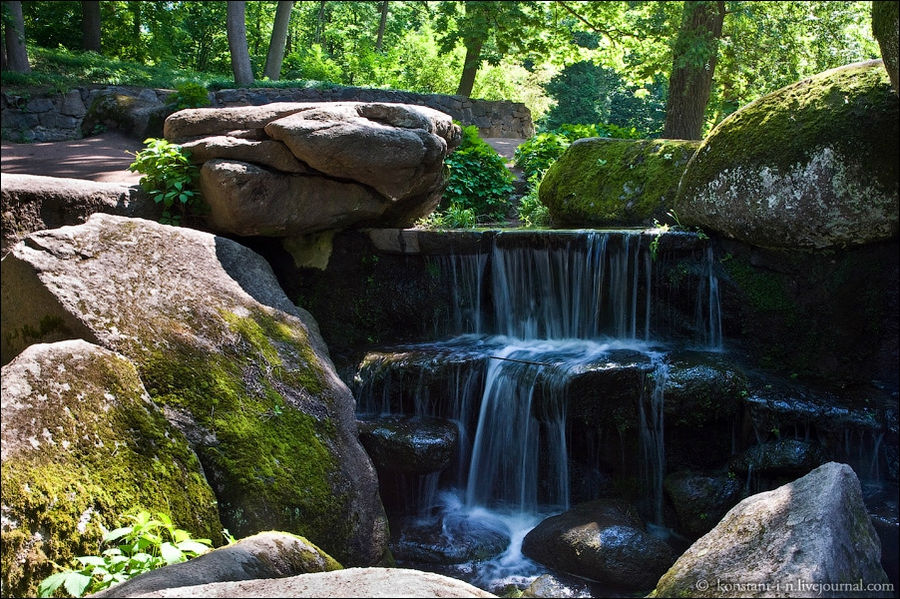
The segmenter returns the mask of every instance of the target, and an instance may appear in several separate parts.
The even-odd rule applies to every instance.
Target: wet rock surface
[[[521,551],[535,561],[565,572],[626,588],[637,589],[650,589],[659,577],[674,562],[675,556],[668,544],[647,533],[639,519],[626,508],[611,502],[600,500],[581,504],[562,514],[546,519],[525,536]]]
[[[377,468],[402,472],[409,474],[426,474],[443,470],[448,466],[458,450],[459,434],[457,426],[453,423],[442,419],[426,418],[385,417],[375,419],[371,418],[358,421],[361,442]]]

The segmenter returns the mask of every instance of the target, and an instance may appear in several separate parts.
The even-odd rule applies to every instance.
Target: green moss
[[[219,311],[236,338],[213,353],[173,338],[164,347],[151,353],[139,366],[147,387],[155,402],[188,411],[198,427],[210,434],[196,449],[218,498],[223,522],[237,537],[270,528],[296,532],[328,547],[329,551],[343,559],[349,549],[345,545],[352,523],[348,521],[347,496],[335,492],[332,478],[340,469],[330,449],[337,440],[338,431],[326,412],[315,409],[316,415],[309,413],[309,396],[327,399],[323,372],[303,330],[286,324],[260,309],[245,316]]]
[[[176,525],[191,532],[196,537],[207,537],[221,544],[222,538],[215,498],[185,437],[170,426],[160,412],[143,403],[141,383],[132,365],[119,358],[108,356],[79,361],[77,367],[66,366],[69,371],[78,372],[77,377],[61,378],[40,395],[47,398],[11,413],[4,412],[5,423],[21,431],[33,431],[37,448],[17,452],[4,461],[2,472],[4,517],[16,523],[11,533],[4,524],[2,553],[4,594],[34,596],[37,583],[52,572],[52,562],[63,565],[76,555],[97,554],[102,533],[100,525],[112,528],[122,523],[118,517],[144,509],[169,513]],[[40,422],[43,434],[27,423]],[[66,382],[70,388],[61,395],[53,390],[63,389]]]
[[[550,168],[541,184],[539,192],[540,199],[549,209],[554,225],[574,226],[651,224],[654,218],[661,218],[672,205],[680,178],[689,159],[700,142],[677,140],[629,140],[590,138],[576,141],[566,151]]]

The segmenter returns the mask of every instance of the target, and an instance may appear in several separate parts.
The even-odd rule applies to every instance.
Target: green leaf
[[[186,559],[182,550],[168,542],[160,544],[160,553],[162,558],[166,563],[168,565],[181,562]]]
[[[117,528],[107,533],[103,537],[103,542],[111,542],[123,537],[131,533],[134,527],[123,527]]]
[[[66,576],[63,583],[64,587],[69,594],[75,597],[81,597],[90,584],[92,579],[90,576],[87,576],[78,572],[70,571],[66,573]]]
[[[56,590],[58,588],[62,585],[66,578],[67,572],[58,572],[44,579],[38,586],[38,596],[43,598],[46,597],[51,597]]]
[[[177,543],[177,547],[184,552],[192,552],[198,555],[208,552],[210,548],[209,546],[210,542],[208,539],[195,539],[193,540],[189,539]]]

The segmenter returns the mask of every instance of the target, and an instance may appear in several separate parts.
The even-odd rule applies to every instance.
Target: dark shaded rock
[[[361,442],[377,468],[402,472],[410,474],[426,474],[443,470],[448,466],[455,455],[459,440],[458,426],[451,422],[434,418],[385,417],[358,421]]]
[[[691,537],[699,537],[713,528],[727,511],[737,503],[741,496],[742,482],[733,474],[718,473],[708,474],[686,471],[682,471],[667,475],[664,480],[664,489],[674,508],[678,517],[679,531]]]
[[[391,552],[397,560],[410,564],[432,564],[437,565],[462,563],[487,560],[497,556],[509,547],[510,539],[507,532],[475,518],[454,518],[447,516],[430,519],[411,519],[396,526],[402,531],[391,542]]]
[[[30,175],[4,174],[0,186],[0,206],[2,210],[2,244],[0,250],[4,256],[19,241],[31,232],[82,223],[92,214],[98,212],[144,218],[157,218],[159,207],[138,187],[120,183],[104,183],[73,179]]]
[[[742,475],[751,472],[756,475],[781,476],[789,476],[808,471],[822,464],[827,461],[825,449],[815,443],[792,439],[783,439],[753,446],[731,462],[730,469]]]
[[[679,181],[688,161],[700,144],[696,141],[654,139],[640,140],[589,138],[576,140],[548,170],[540,185],[539,193],[541,202],[547,206],[554,226],[568,226],[575,227],[621,225],[652,225],[654,218],[663,218],[674,202]]]
[[[351,393],[337,377],[312,317],[288,301],[263,258],[233,241],[191,229],[171,227],[143,220],[95,214],[83,225],[33,233],[2,259],[2,358],[5,363],[31,343],[62,335],[83,338],[123,354],[134,363],[151,397],[192,442],[218,500],[220,519],[235,535],[244,536],[276,528],[302,535],[345,563],[378,563],[386,546],[386,523],[378,495],[374,468],[358,441]]]
[[[176,526],[189,531],[194,537],[221,540],[221,524],[216,508],[216,499],[197,458],[184,435],[171,425],[150,399],[133,364],[119,354],[81,340],[71,340],[32,345],[2,369],[2,581],[4,596],[36,596],[38,582],[53,572],[55,564],[65,564],[76,556],[95,554],[105,531],[125,524],[120,519],[138,506],[152,512],[161,511],[171,516]],[[7,272],[4,268],[3,285],[8,285]]]
[[[157,98],[156,94],[151,91],[147,93],[127,93],[123,89],[115,92],[96,95],[83,118],[81,125],[81,131],[84,136],[89,136],[101,131],[117,129],[139,141],[151,137],[161,137],[163,130],[163,124],[166,118],[174,110]]]
[[[675,557],[669,545],[644,531],[642,523],[631,512],[605,500],[599,500],[577,505],[567,512],[546,519],[525,536],[522,546],[522,553],[540,563],[565,572],[622,587],[639,590],[652,587],[661,574],[673,563]]]
[[[880,564],[880,545],[863,502],[858,479],[848,466],[831,462],[822,466],[800,479],[771,491],[751,496],[734,507],[715,528],[693,544],[661,578],[651,596],[656,597],[796,596],[851,597],[891,596],[863,588],[856,590],[823,586],[838,583],[884,584],[887,578]],[[797,588],[798,582],[821,585],[818,590]]]
[[[221,582],[291,577],[300,574],[341,570],[341,565],[306,539],[287,533],[267,531],[238,541],[187,561],[156,569],[92,595],[92,597],[125,597],[140,596],[156,591]]]
[[[764,96],[727,117],[706,138],[686,168],[675,205],[683,224],[698,225],[760,247],[814,249],[860,245],[898,236],[898,157],[900,153],[900,118],[897,98],[880,61],[869,61],[823,72]]]

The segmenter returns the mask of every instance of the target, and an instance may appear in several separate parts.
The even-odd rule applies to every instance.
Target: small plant
[[[135,161],[128,167],[130,171],[145,174],[140,180],[141,187],[149,193],[154,202],[163,206],[163,211],[160,223],[178,225],[189,210],[198,211],[202,203],[199,193],[193,189],[199,171],[189,160],[189,153],[176,144],[171,143],[164,139],[149,138],[144,141],[146,148],[135,154]],[[179,214],[172,214],[172,206],[178,206]]]
[[[38,588],[39,597],[51,597],[61,586],[72,596],[81,598],[86,592],[94,593],[159,567],[185,561],[208,551],[212,545],[210,539],[193,539],[188,532],[175,527],[170,517],[162,512],[154,518],[146,511],[142,511],[130,518],[132,525],[108,531],[104,528],[102,544],[117,544],[102,551],[101,555],[78,556],[74,560],[77,565],[52,575],[42,581]]]
[[[453,229],[474,228],[477,223],[477,218],[473,209],[460,206],[459,204],[451,203],[449,207],[444,211],[436,211],[418,220],[416,226],[420,228],[433,230],[446,229]]]
[[[186,82],[176,86],[176,92],[170,96],[169,100],[176,110],[191,108],[204,107],[210,104],[207,88],[197,83],[191,82]]]

